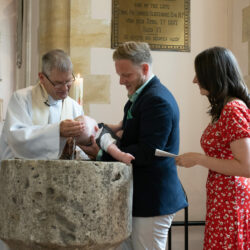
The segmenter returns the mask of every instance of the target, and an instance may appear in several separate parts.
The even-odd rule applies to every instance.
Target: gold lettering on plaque
[[[147,42],[153,50],[165,50],[186,51],[190,51],[190,0],[117,0],[113,0],[112,5],[112,48],[116,48],[120,44],[126,41],[140,41]]]

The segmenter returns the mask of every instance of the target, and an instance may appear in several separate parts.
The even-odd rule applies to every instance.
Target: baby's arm
[[[128,153],[123,152],[119,149],[115,143],[116,143],[116,140],[112,137],[110,133],[106,133],[104,134],[103,134],[100,140],[100,147],[105,151],[110,154],[113,158],[124,163],[128,164],[132,163],[130,162],[135,159],[134,156]]]
[[[130,164],[132,160],[136,159],[134,157],[134,156],[128,153],[123,152],[116,146],[117,145],[113,143],[108,146],[107,151],[113,158],[117,160],[125,163],[126,164]]]

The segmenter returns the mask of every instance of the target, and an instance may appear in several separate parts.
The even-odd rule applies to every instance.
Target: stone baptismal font
[[[40,160],[24,160],[16,159],[2,161],[0,172],[0,238],[13,250],[98,250],[114,249],[131,234],[132,224],[132,170],[130,166],[117,162],[101,162],[87,161],[53,160],[46,161]]]

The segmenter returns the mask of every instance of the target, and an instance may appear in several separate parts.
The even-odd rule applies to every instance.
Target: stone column
[[[0,238],[8,244],[11,250],[81,250],[86,249],[97,250],[114,249],[131,234],[132,224],[132,171],[130,166],[116,162],[107,162],[52,160],[48,161],[36,160],[7,160],[2,162],[0,173]]]
[[[250,90],[250,4],[249,6],[243,9],[242,17],[243,15],[242,22],[242,42],[248,42],[248,75],[245,76],[245,80],[248,87]]]
[[[111,41],[110,40],[111,20],[93,19],[91,16],[91,0],[75,0],[71,1],[67,0],[39,0],[40,16],[39,41],[39,53],[40,57],[49,50],[58,48],[66,51],[71,57],[74,67],[74,73],[79,74],[84,78],[83,97],[83,101],[85,114],[89,114],[89,104],[106,104],[110,103],[110,75],[94,75],[91,71],[91,48],[110,48]]]
[[[64,50],[69,54],[70,46],[70,1],[66,0],[43,0],[39,2],[40,23],[39,32],[39,48],[40,56],[50,50],[59,48]]]

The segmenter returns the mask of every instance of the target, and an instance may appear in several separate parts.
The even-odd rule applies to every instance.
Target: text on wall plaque
[[[116,48],[120,44],[126,41],[138,41],[147,42],[153,50],[165,50],[186,51],[190,51],[190,0],[117,0],[113,0],[112,5],[112,41],[111,47]]]

